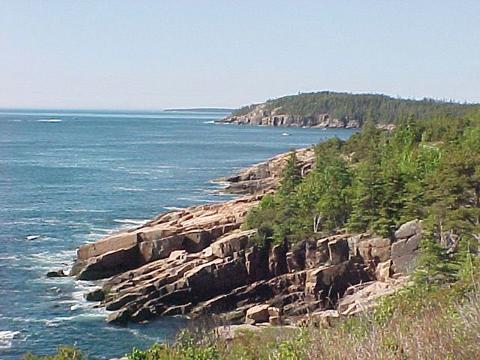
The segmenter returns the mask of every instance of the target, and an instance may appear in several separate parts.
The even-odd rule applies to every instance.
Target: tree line
[[[361,131],[345,141],[335,138],[318,144],[315,148],[316,157],[314,169],[302,179],[295,152],[291,153],[278,191],[272,195],[266,195],[257,207],[247,216],[246,227],[258,229],[258,241],[295,243],[311,236],[325,236],[341,230],[355,233],[368,231],[384,236],[391,236],[397,227],[404,222],[417,218],[423,219],[426,238],[431,240],[430,253],[437,257],[431,262],[439,264],[446,249],[453,253],[456,249],[468,247],[470,251],[476,251],[480,237],[480,111],[476,110],[461,117],[446,115],[423,120],[410,116],[398,120],[396,129],[391,132],[377,129],[372,122],[367,122]]]
[[[416,100],[395,98],[384,95],[372,94],[355,94],[324,91],[312,93],[304,93],[268,100],[265,104],[265,111],[271,111],[276,109],[276,113],[303,116],[312,116],[320,114],[328,114],[332,118],[344,120],[358,120],[361,125],[370,122],[377,124],[387,124],[396,123],[399,119],[412,115],[417,119],[424,119],[442,116],[462,117],[473,111],[480,109],[480,104],[464,104],[452,101],[446,101],[430,99]],[[254,109],[255,104],[238,109],[232,115],[243,115]]]

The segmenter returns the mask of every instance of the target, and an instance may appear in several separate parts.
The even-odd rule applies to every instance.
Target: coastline
[[[19,123],[3,122],[15,131],[23,132],[28,128],[34,137],[39,132],[48,137],[58,134],[54,142],[46,144],[42,150],[43,158],[35,157],[35,166],[28,167],[30,182],[20,182],[26,168],[14,160],[23,153],[12,151],[12,180],[1,184],[16,190],[8,192],[9,201],[3,210],[11,221],[3,233],[4,242],[2,267],[14,270],[4,272],[5,278],[17,292],[4,297],[4,308],[10,311],[5,316],[6,330],[19,331],[7,353],[14,354],[24,346],[28,351],[39,352],[41,348],[53,350],[58,343],[56,339],[69,344],[76,342],[85,326],[93,329],[88,338],[83,336],[79,343],[83,348],[104,346],[89,338],[105,330],[109,339],[115,334],[129,342],[129,346],[147,346],[145,335],[155,337],[154,328],[161,334],[170,332],[162,323],[176,323],[177,319],[163,318],[142,328],[142,332],[129,339],[129,329],[106,324],[105,320],[107,312],[97,302],[86,302],[83,295],[98,286],[97,282],[75,281],[73,277],[59,278],[69,272],[79,246],[119,232],[138,227],[158,213],[192,206],[222,202],[240,196],[236,194],[219,194],[220,186],[211,181],[290,149],[307,146],[332,136],[346,138],[353,132],[347,131],[330,132],[291,130],[292,137],[282,137],[275,129],[251,130],[240,127],[228,127],[205,125],[202,117],[179,121],[142,120],[141,128],[128,118],[122,120],[112,119],[82,118],[81,132],[74,115],[62,117],[61,127],[55,125],[55,129],[43,122],[36,122],[46,117],[27,115]],[[34,343],[23,341],[30,333],[49,331],[50,337],[42,337]],[[126,136],[120,144],[110,130],[110,125]],[[92,143],[99,143],[106,136],[113,142],[92,148]],[[124,129],[139,129],[139,133],[133,138]],[[34,321],[28,330],[23,330],[23,321]],[[71,148],[71,158],[57,148]],[[62,177],[56,176],[59,163],[62,167]],[[16,241],[8,241],[14,237],[23,248],[19,253]],[[193,144],[189,144],[196,134],[202,134]],[[18,302],[22,306],[10,307],[11,301]],[[163,133],[161,142],[156,141],[158,133]],[[17,148],[17,141],[6,148]],[[90,141],[76,141],[79,136]],[[41,191],[46,185],[51,191]],[[47,305],[51,311],[42,312]],[[16,201],[25,200],[25,206]],[[26,288],[25,281],[33,284]],[[4,295],[10,291],[5,286]],[[220,140],[210,144],[216,137]],[[123,348],[119,343],[115,348]]]
[[[411,262],[417,252],[421,229],[417,220],[403,225],[408,231],[399,230],[398,242],[409,242],[408,253],[396,251],[391,239],[377,237],[370,233],[360,234],[337,233],[330,236],[306,239],[293,249],[286,244],[271,244],[265,249],[255,244],[256,229],[243,229],[242,225],[248,212],[267,194],[275,192],[290,153],[283,153],[265,161],[246,168],[234,175],[220,180],[229,184],[224,190],[239,196],[232,200],[189,207],[162,213],[140,226],[116,233],[79,247],[77,251],[77,259],[70,274],[80,280],[98,281],[100,287],[84,295],[86,300],[95,302],[109,312],[106,321],[122,325],[129,322],[142,323],[157,317],[180,315],[192,318],[215,316],[222,323],[230,325],[246,323],[250,325],[266,322],[272,325],[294,325],[313,320],[321,322],[325,318],[351,315],[371,307],[378,297],[391,293],[406,283]],[[295,151],[304,176],[311,170],[315,158],[313,148],[306,148]],[[339,298],[333,304],[330,300],[331,296]]]
[[[290,152],[286,152],[274,156],[262,162],[243,168],[231,175],[211,180],[212,182],[223,186],[216,192],[235,195],[233,199],[224,201],[208,203],[180,208],[175,208],[158,214],[152,218],[145,220],[142,224],[125,229],[121,229],[95,241],[95,242],[82,245],[77,249],[77,260],[89,258],[89,255],[80,255],[86,251],[81,250],[83,249],[93,248],[97,242],[102,242],[106,239],[115,238],[119,235],[127,233],[133,233],[146,227],[154,226],[171,215],[174,216],[180,213],[192,211],[201,211],[210,207],[216,207],[233,203],[240,202],[247,203],[252,202],[253,207],[263,195],[274,191],[278,185],[281,176],[281,172],[284,165]],[[306,171],[311,168],[313,161],[313,148],[302,148],[294,150],[297,155],[304,164]],[[78,277],[78,269],[82,266],[77,262],[76,267],[78,268],[73,267],[70,275]]]

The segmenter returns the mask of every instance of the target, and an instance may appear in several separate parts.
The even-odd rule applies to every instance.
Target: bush
[[[59,347],[56,354],[49,356],[37,356],[32,354],[28,354],[23,357],[23,360],[86,360],[87,358],[86,354],[75,348],[71,347]]]

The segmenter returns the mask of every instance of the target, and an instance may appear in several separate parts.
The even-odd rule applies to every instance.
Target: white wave
[[[0,349],[6,349],[11,348],[14,337],[20,333],[19,331],[0,331]]]
[[[114,219],[114,222],[122,224],[135,225],[143,225],[146,221],[143,219]]]
[[[0,256],[0,260],[4,260],[7,261],[11,260],[16,261],[21,259],[17,256],[13,255],[7,255],[5,256]]]
[[[149,341],[154,342],[158,342],[159,338],[150,336],[143,333],[137,329],[130,329],[132,328],[128,329],[132,334],[138,338],[142,338]]]
[[[54,123],[58,123],[63,121],[61,119],[51,118],[49,119],[41,119],[37,120],[37,122],[41,122]]]
[[[168,211],[173,211],[182,210],[185,208],[173,206],[164,206],[163,208]]]
[[[147,191],[145,189],[137,188],[120,187],[115,187],[114,189],[122,191],[133,192],[143,192]]]
[[[62,222],[58,219],[53,218],[51,219],[42,219],[41,222],[51,225],[61,224],[60,223]]]
[[[105,213],[110,212],[109,210],[95,209],[66,209],[65,212],[80,213]]]
[[[60,322],[52,320],[45,320],[44,322],[47,327],[58,327],[60,324]]]
[[[109,233],[113,230],[109,228],[93,227],[91,227],[91,230],[94,232],[89,235],[95,235]]]
[[[30,323],[35,322],[33,323],[37,323],[44,322],[44,320],[32,318],[30,317],[25,318],[23,317],[11,317],[0,315],[0,319],[4,319],[15,322]]]
[[[133,175],[151,175],[151,172],[147,171],[130,170],[126,172]]]
[[[58,327],[61,323],[71,321],[82,319],[90,319],[104,317],[105,315],[103,312],[99,311],[93,311],[97,309],[93,309],[87,313],[83,313],[76,315],[55,317],[51,319],[47,319],[43,320],[44,324],[48,327]]]
[[[231,184],[227,181],[221,180],[210,180],[209,183],[212,184],[216,185],[217,186],[225,187]]]
[[[56,251],[53,253],[46,251],[34,253],[24,258],[28,260],[33,262],[38,266],[33,266],[29,265],[30,269],[43,270],[49,270],[54,267],[65,267],[65,263],[74,258],[76,254],[76,250],[63,250],[59,251]],[[69,278],[55,278],[56,281],[61,281]],[[47,278],[42,280],[48,280]],[[68,271],[68,269],[65,270]]]
[[[203,124],[215,124],[215,121],[213,120],[209,121],[204,121]]]
[[[220,200],[205,199],[201,198],[185,197],[179,197],[178,200],[180,200],[197,203],[215,203],[219,201]]]
[[[37,210],[41,207],[37,206],[31,206],[29,207],[21,207],[15,208],[17,207],[9,208],[7,209],[10,211],[32,211]]]

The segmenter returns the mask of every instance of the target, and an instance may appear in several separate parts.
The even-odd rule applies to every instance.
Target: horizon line
[[[91,111],[114,112],[150,112],[152,113],[170,111],[192,111],[199,110],[199,111],[218,110],[220,113],[223,109],[227,112],[234,110],[238,108],[222,107],[187,107],[183,108],[175,107],[159,109],[137,108],[94,108],[84,107],[86,108],[66,107],[62,108],[58,107],[0,107],[0,112],[11,111],[74,111],[87,112]]]
[[[450,103],[466,105],[480,105],[480,101],[471,101],[456,99],[438,98],[425,96],[419,97],[412,96],[406,97],[397,94],[395,95],[378,92],[354,92],[334,90],[316,90],[312,91],[299,91],[295,93],[286,94],[274,97],[268,98],[262,101],[253,101],[249,103],[234,107],[228,106],[195,106],[156,108],[115,108],[107,107],[103,108],[85,107],[44,107],[40,106],[12,107],[6,107],[0,106],[0,111],[14,111],[23,110],[46,111],[50,110],[73,111],[80,111],[84,112],[89,111],[101,111],[124,112],[156,112],[171,111],[175,110],[179,111],[198,110],[225,110],[232,111],[247,106],[260,104],[272,100],[280,99],[280,98],[305,94],[312,94],[326,92],[338,94],[361,95],[369,95],[384,96],[399,100],[422,101],[433,101],[445,103]]]

